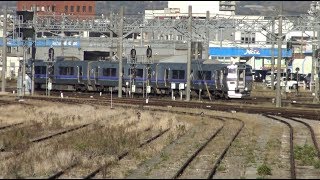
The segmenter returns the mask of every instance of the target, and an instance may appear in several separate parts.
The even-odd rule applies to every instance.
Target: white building
[[[180,9],[180,13],[184,14],[188,14],[188,7],[191,6],[192,6],[192,14],[204,14],[204,18],[206,15],[206,11],[209,11],[210,13],[222,15],[234,15],[234,11],[221,11],[220,8],[220,3],[226,1],[168,1],[168,8],[173,8]],[[235,1],[227,1],[231,3],[229,4],[235,5]]]
[[[166,18],[167,17],[174,18],[178,19],[185,16],[188,16],[188,10],[189,6],[192,6],[192,15],[195,17],[206,17],[206,12],[209,11],[211,15],[234,15],[235,5],[235,1],[168,1],[168,7],[163,10],[145,10],[145,18],[148,19],[152,19],[156,17]]]
[[[23,59],[22,57],[18,57],[8,56],[7,59],[6,77],[7,78],[12,79],[16,79],[18,75],[19,66],[20,60],[24,60]],[[2,61],[0,64],[0,73],[1,71],[0,77],[2,74]]]

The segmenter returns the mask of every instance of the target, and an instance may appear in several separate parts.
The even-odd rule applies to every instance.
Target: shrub
[[[258,174],[258,175],[263,176],[268,175],[272,175],[271,170],[272,169],[265,164],[263,164],[259,166],[257,170]]]
[[[303,146],[295,146],[294,149],[294,155],[296,159],[301,161],[302,163],[302,165],[311,165],[315,164],[316,150],[314,147],[306,144]]]

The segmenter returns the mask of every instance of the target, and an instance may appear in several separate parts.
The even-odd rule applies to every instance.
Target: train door
[[[95,84],[97,84],[99,77],[99,69],[100,68],[96,67],[95,66],[94,77]]]
[[[88,62],[87,73],[87,84],[89,88],[89,85],[91,85],[91,76],[92,72],[91,65],[92,62]]]
[[[221,81],[220,80],[221,78],[220,73],[221,71],[220,70],[216,70],[215,73],[215,77],[214,75],[215,81],[215,85],[217,90],[219,90],[221,86]]]
[[[164,79],[165,85],[166,87],[169,83],[169,71],[171,70],[166,68],[164,72]]]
[[[220,73],[215,76],[217,77],[218,75],[218,80],[216,82],[218,86],[218,90],[221,90],[223,92],[227,92],[228,90],[227,79],[228,73],[228,69],[229,68],[225,67],[220,70],[217,71]]]
[[[238,82],[237,82],[239,90],[241,88],[243,88],[245,87],[245,69],[239,68],[238,67],[237,71]]]
[[[78,78],[78,83],[82,82],[83,79],[82,74],[83,76],[83,71],[82,66],[77,66],[78,70],[78,76],[77,74]]]
[[[156,87],[158,87],[158,72],[159,64],[156,64],[155,69],[155,79]]]

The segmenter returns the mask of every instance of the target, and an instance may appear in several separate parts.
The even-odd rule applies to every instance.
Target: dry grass
[[[185,115],[173,114],[169,112],[161,112],[118,107],[111,109],[102,106],[80,105],[68,105],[57,103],[47,103],[32,101],[27,103],[33,103],[36,107],[28,107],[16,106],[16,108],[8,106],[0,108],[0,112],[5,112],[14,119],[13,111],[24,121],[30,124],[34,123],[35,129],[20,129],[18,134],[18,128],[15,132],[5,134],[7,138],[12,140],[13,147],[21,148],[27,151],[16,158],[1,161],[0,166],[0,177],[9,178],[47,177],[55,172],[76,162],[82,163],[80,169],[89,171],[102,164],[107,163],[112,163],[115,167],[119,166],[119,168],[109,169],[103,174],[109,177],[124,177],[129,170],[136,168],[137,164],[141,163],[162,150],[167,145],[187,132],[196,123],[205,123],[198,118],[204,118]],[[241,119],[245,121],[246,125],[244,131],[240,133],[241,138],[237,138],[236,149],[247,158],[247,162],[256,161],[257,140],[264,128],[263,123],[259,122],[259,116],[240,113],[221,112],[199,109],[191,109],[187,111],[199,114],[203,112],[207,114]],[[94,124],[81,130],[76,131],[48,141],[30,146],[20,147],[19,142],[26,142],[26,138],[41,132],[47,132],[72,126],[88,123],[95,122]],[[171,128],[171,131],[151,145],[145,146],[143,152],[138,151],[136,148],[141,142],[167,128]],[[268,157],[265,161],[271,163],[276,163],[278,150],[278,145],[273,149],[268,149],[264,157]],[[134,150],[129,158],[121,162],[115,164],[115,157],[125,150]],[[233,132],[240,127],[238,123],[231,123],[227,128],[227,132]],[[276,137],[281,132],[281,128],[276,128],[272,131]],[[227,135],[217,143],[224,144],[229,140]],[[21,141],[15,140],[14,136],[20,137],[19,133],[24,135]],[[184,111],[187,109],[181,108],[174,108],[174,110]],[[270,148],[278,144],[270,141]],[[166,108],[156,107],[156,109],[165,109],[170,110],[173,108]],[[142,114],[140,120],[137,115],[138,111]],[[148,128],[152,129],[147,132],[142,132]],[[73,177],[79,177],[82,175],[78,174]],[[225,167],[230,167],[226,162]],[[123,171],[115,171],[123,168]],[[209,124],[203,124],[205,127]]]
[[[23,106],[21,105],[7,105],[5,106],[0,106],[0,115],[1,113],[0,120],[0,126],[2,126],[17,123],[25,121],[25,117],[29,114],[25,111],[21,111],[22,108],[23,110]]]
[[[183,133],[188,129],[188,125],[178,120],[178,118],[170,113],[163,113],[144,111],[140,111],[141,115],[139,120],[136,114],[139,110],[132,108],[127,108],[107,109],[104,107],[95,107],[88,105],[66,105],[58,103],[47,103],[43,106],[43,102],[29,101],[36,107],[23,107],[18,105],[2,107],[1,111],[5,112],[14,119],[16,114],[20,120],[26,122],[29,126],[21,128],[16,128],[2,135],[0,140],[8,147],[26,150],[22,155],[7,160],[3,159],[0,165],[0,177],[5,178],[47,177],[59,169],[66,167],[76,162],[80,162],[83,168],[90,168],[91,169],[95,166],[114,161],[115,157],[124,151],[133,149],[139,145],[142,139],[147,139],[146,135],[143,131],[148,128],[152,129],[153,134],[170,127],[173,131],[173,136],[177,137]],[[39,132],[47,133],[54,130],[65,128],[92,122],[96,122],[91,126],[62,136],[62,137],[52,139],[47,142],[31,145],[27,143],[29,138],[39,134]],[[160,142],[158,147],[152,148],[158,152],[168,142],[165,138],[165,142]],[[5,141],[4,139],[10,139],[10,142]]]

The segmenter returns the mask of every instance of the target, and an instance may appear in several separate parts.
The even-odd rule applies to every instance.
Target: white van
[[[265,80],[266,86],[271,88],[271,71],[267,72],[267,74]],[[278,73],[274,72],[274,84],[276,84],[277,78],[277,74]],[[286,77],[286,73],[280,73],[280,78],[282,79]]]

